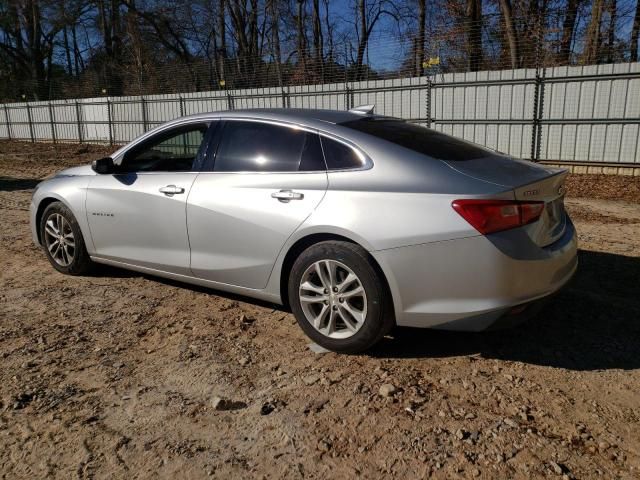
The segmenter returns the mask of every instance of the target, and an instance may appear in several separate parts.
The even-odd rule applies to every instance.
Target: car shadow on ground
[[[391,358],[407,358],[442,357],[479,354],[482,358],[493,358],[575,370],[628,369],[640,368],[640,258],[598,252],[580,251],[578,272],[569,285],[550,301],[538,315],[519,327],[509,330],[480,333],[464,333],[422,329],[397,328],[390,338],[385,338],[370,354],[376,357]]]
[[[0,191],[8,191],[8,192],[24,190],[30,190],[34,189],[36,185],[42,181],[41,179],[21,178],[5,177],[7,176],[0,176]]]
[[[552,299],[538,315],[519,327],[508,330],[478,333],[449,332],[430,329],[397,328],[366,354],[380,358],[440,358],[464,355],[478,355],[484,358],[493,358],[575,370],[632,369],[640,368],[640,258],[592,251],[580,251],[578,271],[568,286]],[[271,309],[288,310],[281,306],[238,295],[102,265],[93,275],[97,277],[127,277],[144,276],[150,280],[180,288],[186,288],[209,295],[216,295],[232,300],[250,303]]]

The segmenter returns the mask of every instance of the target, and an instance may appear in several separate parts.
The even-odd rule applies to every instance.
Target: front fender
[[[30,225],[34,243],[40,246],[38,218],[42,211],[43,202],[60,201],[71,210],[81,230],[87,250],[91,254],[95,251],[87,219],[85,205],[87,188],[90,181],[90,177],[84,176],[78,176],[74,177],[55,177],[41,182],[36,188],[32,197],[30,207]]]

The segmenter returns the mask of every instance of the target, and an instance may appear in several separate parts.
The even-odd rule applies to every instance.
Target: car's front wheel
[[[355,353],[368,349],[380,340],[394,324],[392,309],[385,285],[373,262],[362,247],[348,242],[340,241],[324,241],[307,248],[295,261],[289,277],[288,291],[291,308],[299,324],[306,334],[318,344],[330,350],[347,353]]]
[[[50,262],[59,272],[71,275],[81,275],[89,272],[92,266],[92,262],[86,249],[83,237],[79,226],[74,216],[69,208],[61,202],[54,202],[47,206],[41,218],[40,225],[40,238],[46,254]]]

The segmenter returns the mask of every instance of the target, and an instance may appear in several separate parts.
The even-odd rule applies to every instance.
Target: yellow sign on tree
[[[440,64],[440,60],[438,55],[437,57],[431,57],[426,61],[423,62],[423,68],[428,68],[432,66],[438,65]]]

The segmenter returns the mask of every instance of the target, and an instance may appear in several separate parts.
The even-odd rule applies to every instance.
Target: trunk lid
[[[525,227],[530,238],[539,246],[545,246],[554,242],[562,236],[565,230],[567,221],[564,206],[565,182],[568,172],[564,169],[544,167],[531,162],[496,155],[489,157],[463,161],[445,162],[452,168],[468,176],[514,190],[514,199],[524,201],[545,201],[545,207],[539,220]]]

